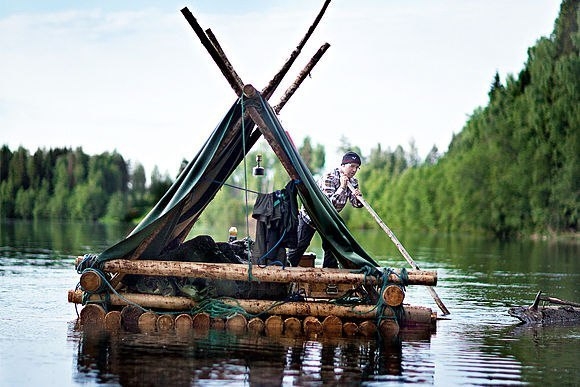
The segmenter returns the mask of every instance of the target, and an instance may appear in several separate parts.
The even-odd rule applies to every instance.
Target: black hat
[[[360,165],[361,165],[361,160],[360,156],[357,153],[350,151],[346,153],[345,153],[342,159],[342,164],[354,163]]]

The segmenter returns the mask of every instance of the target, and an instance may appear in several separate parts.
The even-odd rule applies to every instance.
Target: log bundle
[[[241,313],[225,318],[212,318],[205,312],[193,314],[183,313],[169,314],[165,312],[146,311],[131,305],[125,305],[119,310],[112,310],[108,312],[99,304],[86,304],[80,312],[80,323],[82,327],[101,328],[115,332],[122,330],[127,332],[151,334],[173,333],[183,335],[205,334],[211,329],[237,334],[247,334],[259,336],[296,338],[297,337],[313,338],[359,337],[371,338],[382,337],[394,337],[407,331],[415,334],[419,330],[426,335],[430,335],[435,329],[436,314],[428,308],[407,306],[406,316],[412,316],[414,320],[400,325],[395,318],[385,318],[377,325],[375,318],[343,319],[335,315],[320,316],[308,315],[301,318],[294,316],[284,316],[276,314],[265,317],[256,317],[248,318]]]
[[[402,328],[417,328],[430,332],[434,330],[437,316],[431,309],[403,304],[406,285],[435,285],[437,281],[436,271],[414,270],[409,271],[390,269],[379,278],[343,269],[314,268],[310,264],[294,268],[249,266],[237,264],[205,263],[174,261],[134,260],[118,259],[105,262],[101,271],[87,269],[81,273],[79,289],[69,291],[68,302],[85,305],[80,314],[80,324],[103,326],[107,329],[146,333],[161,332],[204,332],[210,329],[223,330],[234,333],[243,334],[292,337],[347,336],[373,337],[378,333],[383,336],[397,336]],[[226,307],[237,308],[241,311],[224,318],[216,317],[200,311],[194,312],[201,303],[189,297],[148,294],[131,292],[126,289],[110,292],[107,288],[107,278],[129,274],[162,277],[181,277],[244,281],[248,281],[250,277],[255,281],[293,284],[294,288],[304,295],[303,301],[276,301],[253,299],[219,299]],[[374,304],[341,305],[337,300],[363,285],[368,285],[380,288],[383,307],[379,308]],[[107,293],[107,304],[103,305],[103,293]]]

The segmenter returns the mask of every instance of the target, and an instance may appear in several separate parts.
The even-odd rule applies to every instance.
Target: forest
[[[503,82],[497,74],[491,74],[488,106],[475,108],[460,132],[454,136],[446,152],[441,153],[435,146],[423,161],[412,143],[406,148],[385,149],[378,143],[367,155],[343,137],[341,150],[357,150],[363,159],[363,167],[357,175],[366,201],[395,229],[489,234],[501,239],[535,235],[576,234],[580,188],[580,65],[579,0],[564,0],[550,37],[541,37],[528,51],[527,61],[517,76],[510,74]],[[24,219],[73,219],[93,221],[137,221],[160,199],[187,161],[178,166],[174,177],[163,175],[155,167],[148,181],[142,164],[129,162],[116,152],[88,156],[81,148],[38,149],[33,153],[22,147],[12,150],[5,144],[0,150],[0,217]],[[208,223],[243,224],[256,198],[250,194],[283,188],[289,177],[266,143],[259,142],[229,179],[199,220]],[[306,137],[298,149],[315,177],[325,169],[325,148]],[[361,228],[376,227],[373,219],[362,211],[354,211],[347,206],[342,216],[350,227]],[[266,175],[260,178],[253,177],[251,172],[258,154],[262,154]]]

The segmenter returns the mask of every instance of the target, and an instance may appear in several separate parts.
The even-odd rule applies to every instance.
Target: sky
[[[134,165],[141,162],[149,176],[154,166],[174,178],[182,160],[191,160],[237,98],[179,10],[187,6],[204,29],[211,28],[242,80],[261,90],[289,57],[323,6],[323,0],[271,0],[124,1],[108,0],[58,1],[4,0],[0,5],[0,144],[15,150],[21,145],[33,153],[37,148],[80,147],[89,155],[117,151]],[[489,89],[496,71],[504,84],[507,74],[517,75],[527,62],[527,49],[551,33],[561,5],[557,0],[333,0],[300,56],[270,101],[273,106],[320,47],[327,42],[331,46],[279,115],[280,121],[297,145],[308,135],[313,143],[325,146],[328,164],[340,159],[338,148],[345,142],[360,148],[364,159],[372,148],[394,149],[399,145],[408,150],[412,141],[423,159],[434,145],[443,153],[476,108],[487,104]]]

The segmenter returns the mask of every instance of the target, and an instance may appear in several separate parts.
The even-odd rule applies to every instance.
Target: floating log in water
[[[174,321],[173,316],[166,314],[162,314],[157,317],[156,325],[157,331],[161,332],[165,332],[170,331],[174,329]]]
[[[96,304],[87,304],[80,312],[81,324],[94,325],[98,325],[100,326],[104,325],[106,313],[105,309],[101,306]]]
[[[243,315],[239,314],[236,314],[226,319],[226,322],[225,327],[227,331],[239,334],[245,332],[247,328],[247,324],[248,324],[247,320]]]
[[[281,317],[277,315],[272,315],[267,318],[265,322],[265,333],[267,336],[278,337],[276,336],[281,336],[283,331],[283,322]]]
[[[358,305],[350,306],[324,302],[281,302],[264,300],[228,299],[222,299],[223,304],[242,308],[247,313],[255,315],[263,313],[291,316],[307,316],[324,317],[332,315],[342,318],[355,319],[369,319],[376,318],[377,310],[374,305]],[[114,294],[110,294],[110,301],[112,305],[119,306],[126,305],[128,300],[145,308],[161,309],[178,311],[191,310],[199,304],[195,301],[186,297],[177,297],[132,293],[120,293],[122,298]],[[410,305],[404,307],[404,324],[431,324],[433,319],[433,313],[430,308]],[[69,290],[69,302],[80,304],[83,302],[83,292],[79,290]],[[395,313],[393,309],[387,307],[383,312],[383,317],[394,317]],[[91,295],[88,300],[99,301],[99,295]]]
[[[394,319],[383,319],[379,324],[379,330],[382,337],[394,337],[398,335],[400,330],[398,322]]]
[[[375,323],[369,320],[368,320],[361,322],[359,325],[359,329],[358,329],[361,334],[366,337],[370,337],[376,335],[377,331],[377,327]]]
[[[190,332],[193,328],[193,321],[192,317],[188,314],[180,314],[175,318],[174,325],[175,329],[177,333],[186,333]]]
[[[284,320],[284,334],[287,336],[292,337],[296,337],[301,335],[302,333],[302,324],[301,322],[298,318],[294,317],[289,317]]]
[[[130,332],[139,332],[139,323],[138,321],[140,316],[145,312],[140,308],[134,305],[125,305],[121,311],[121,322],[124,329]]]
[[[357,324],[353,322],[348,321],[343,324],[343,334],[346,336],[354,336],[359,333],[358,332],[359,329]]]
[[[313,268],[303,267],[290,267],[270,266],[262,267],[254,265],[249,273],[249,266],[240,264],[183,262],[179,261],[132,260],[116,259],[105,262],[104,267],[105,272],[128,274],[159,276],[169,276],[199,278],[207,278],[217,280],[228,280],[247,281],[251,276],[255,281],[284,283],[299,282],[314,283],[329,282],[336,283],[377,285],[376,277],[354,272],[347,269]],[[437,272],[421,270],[407,270],[408,280],[408,285],[418,285],[435,286],[437,282]],[[389,282],[395,284],[401,284],[401,269],[392,269],[393,271],[388,278]]]
[[[118,330],[121,326],[121,315],[120,311],[110,311],[106,314],[105,319],[105,326],[107,330],[113,332]]]
[[[157,318],[158,318],[157,314],[153,312],[148,311],[140,315],[138,319],[138,325],[140,332],[145,333],[150,333],[155,331],[156,329]]]
[[[193,328],[197,331],[205,330],[209,330],[211,325],[211,319],[208,313],[199,313],[194,316],[193,315],[192,322]]]
[[[153,332],[164,333],[174,332],[178,335],[192,335],[207,334],[210,327],[217,330],[225,330],[231,333],[242,335],[247,332],[252,336],[260,336],[264,334],[269,337],[286,338],[294,338],[301,337],[316,338],[320,336],[327,338],[352,337],[359,335],[366,337],[372,337],[378,333],[384,338],[396,338],[401,331],[406,337],[417,336],[428,338],[433,331],[430,325],[411,326],[407,328],[402,327],[394,317],[384,318],[379,322],[378,327],[373,321],[367,320],[363,321],[358,324],[352,321],[347,321],[343,323],[341,319],[332,315],[326,317],[322,320],[314,316],[307,316],[301,320],[296,317],[289,317],[283,320],[281,316],[277,315],[270,316],[264,321],[258,317],[254,317],[248,321],[244,315],[236,314],[226,319],[212,318],[204,312],[193,315],[182,313],[177,316],[149,311],[144,312],[140,309],[131,305],[123,308],[123,312],[115,311],[108,312],[104,318],[107,330],[114,333],[122,328],[129,331],[148,334]],[[81,315],[81,326],[88,328],[102,328],[104,310],[101,305],[89,304]],[[136,318],[137,326],[133,326]]]
[[[253,335],[260,335],[264,332],[265,326],[264,322],[261,318],[257,317],[254,317],[248,321],[248,326],[247,328],[249,333]]]
[[[314,316],[306,316],[303,321],[302,325],[304,334],[309,337],[316,337],[320,334],[322,333],[322,325],[318,318]]]
[[[327,336],[338,337],[342,336],[343,325],[341,319],[336,316],[330,315],[325,318],[322,322],[322,330],[324,335]]]

